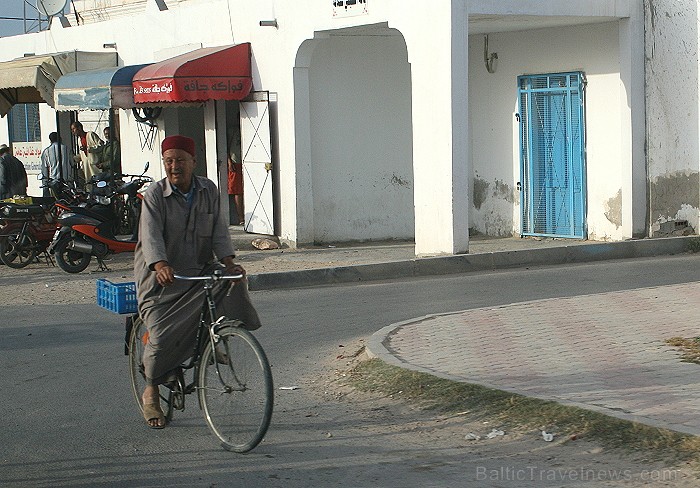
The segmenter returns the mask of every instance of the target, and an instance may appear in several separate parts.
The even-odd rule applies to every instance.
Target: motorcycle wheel
[[[69,249],[67,247],[71,240],[70,238],[66,238],[56,245],[55,250],[55,254],[57,263],[61,269],[69,273],[79,273],[86,269],[90,263],[92,255]]]
[[[37,250],[36,245],[36,241],[33,236],[16,231],[11,233],[0,241],[0,261],[11,268],[20,269],[25,267],[35,260]]]

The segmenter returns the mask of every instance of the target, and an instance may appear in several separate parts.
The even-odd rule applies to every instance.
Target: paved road
[[[272,428],[264,443],[248,456],[231,455],[213,444],[194,402],[169,429],[156,432],[146,429],[136,415],[128,383],[125,357],[121,353],[122,330],[120,318],[89,304],[5,306],[0,327],[0,366],[3,372],[3,417],[0,421],[0,484],[10,486],[274,486],[299,488],[310,486],[484,486],[474,479],[477,464],[531,462],[533,455],[509,451],[504,442],[494,451],[487,446],[471,447],[446,440],[425,445],[415,429],[401,428],[401,417],[387,415],[386,409],[336,399],[320,385],[331,373],[344,346],[358,342],[386,325],[424,315],[535,300],[691,282],[696,279],[698,256],[687,256],[449,276],[367,284],[252,293],[267,325],[257,334],[270,354],[277,386],[300,385],[300,390],[278,391]],[[531,486],[559,486],[555,483]]]

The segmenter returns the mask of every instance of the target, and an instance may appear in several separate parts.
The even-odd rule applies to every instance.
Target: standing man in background
[[[120,146],[119,141],[116,136],[112,137],[110,127],[105,127],[103,132],[105,140],[104,145],[96,148],[91,148],[87,151],[91,153],[97,153],[99,156],[98,168],[105,172],[111,172],[112,175],[121,173],[121,163]]]
[[[72,134],[79,138],[79,154],[74,159],[82,162],[82,167],[86,185],[90,183],[90,180],[93,175],[100,173],[100,171],[96,164],[99,160],[100,156],[98,152],[89,150],[102,146],[103,142],[96,133],[92,131],[88,132],[85,131],[81,122],[75,121],[70,126]]]
[[[61,142],[57,132],[51,132],[49,135],[50,145],[44,149],[41,155],[41,172],[43,181],[43,196],[51,196],[51,190],[48,184],[54,180],[62,181],[66,183],[72,183],[74,179],[71,154],[69,149]]]
[[[22,162],[11,154],[10,149],[5,143],[0,146],[0,199],[12,198],[15,195],[26,195],[27,192],[28,182],[26,171]]]

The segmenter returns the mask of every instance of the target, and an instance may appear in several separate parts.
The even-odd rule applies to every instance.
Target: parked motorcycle
[[[141,201],[142,197],[140,191],[142,187],[154,180],[152,178],[141,175],[125,175],[116,175],[116,187],[112,201],[113,211],[117,219],[117,225],[114,232],[118,235],[125,235],[132,234],[135,238],[137,235],[137,228],[140,215]],[[130,181],[126,181],[125,178],[130,178]]]
[[[33,262],[39,254],[46,251],[53,238],[57,225],[57,210],[55,197],[27,197],[32,203],[16,203],[12,201],[4,201],[0,203],[0,261],[7,266],[18,269],[26,266]],[[60,199],[71,204],[75,204],[84,199],[83,194],[76,189],[62,182],[55,182],[54,192]]]
[[[154,180],[144,175],[148,168],[147,163],[142,175],[119,175],[123,178],[132,178],[128,182],[122,184],[108,196],[100,195],[93,195],[93,202],[86,205],[74,206],[56,203],[62,210],[58,218],[59,228],[47,250],[55,256],[59,267],[69,273],[79,273],[87,268],[94,255],[97,259],[101,269],[106,270],[104,258],[110,254],[135,251],[137,231],[125,239],[116,237],[117,223],[122,216],[114,213],[113,199],[125,197],[139,200],[139,190]],[[133,203],[136,213],[134,222],[138,221],[139,204]],[[108,188],[107,182],[97,182],[97,188]]]
[[[0,261],[10,267],[18,269],[24,267],[33,262],[39,253],[44,251],[51,241],[56,228],[56,217],[52,210],[53,202],[43,202],[43,204],[21,204],[7,203],[0,207],[0,218],[3,222],[0,226]]]

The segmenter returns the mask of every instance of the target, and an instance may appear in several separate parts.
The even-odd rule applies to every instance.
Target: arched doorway
[[[399,31],[384,26],[365,26],[326,32],[302,44],[295,69],[295,119],[297,135],[308,135],[308,140],[302,141],[297,138],[297,211],[300,230],[300,240],[321,243],[344,241],[371,241],[391,239],[412,240],[414,236],[411,77],[405,40]],[[310,161],[307,168],[302,167],[304,161]]]

